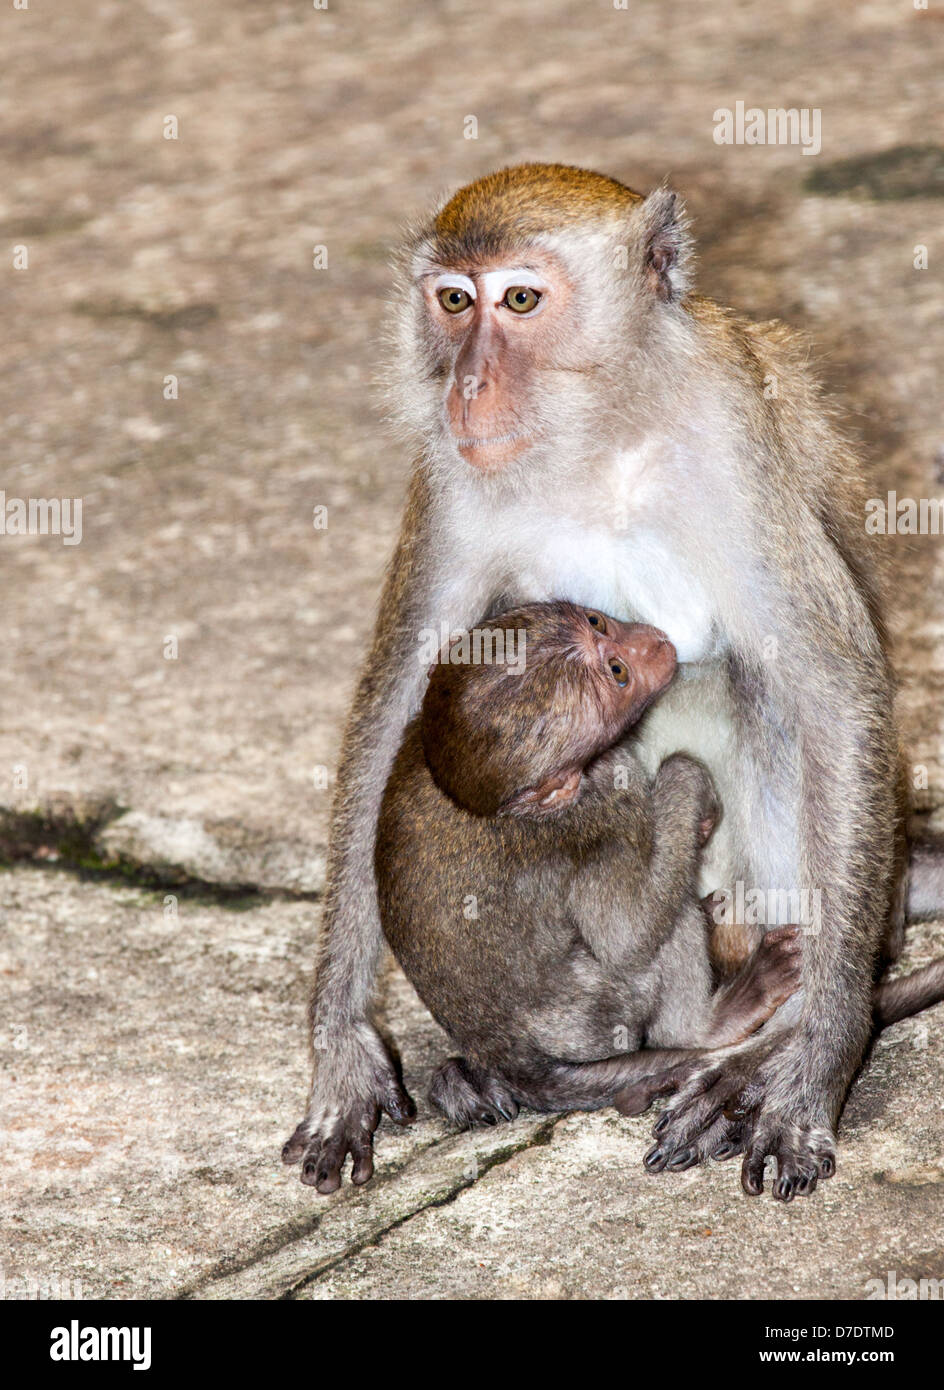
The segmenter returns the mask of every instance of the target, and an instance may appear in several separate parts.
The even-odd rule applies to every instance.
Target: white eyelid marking
[[[522,286],[531,288],[542,293],[546,292],[548,282],[536,272],[522,268],[488,271],[481,277],[484,293],[490,302],[500,303],[509,288],[513,286]]]
[[[447,273],[437,276],[433,283],[433,291],[437,294],[447,288],[455,288],[465,291],[473,301],[477,297],[475,287],[471,279],[458,273]]]

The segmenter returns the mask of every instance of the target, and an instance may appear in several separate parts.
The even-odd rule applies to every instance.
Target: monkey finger
[[[811,1153],[819,1178],[828,1179],[835,1175],[836,1167],[835,1153],[828,1141],[820,1140],[811,1146]]]
[[[381,1103],[384,1111],[394,1122],[402,1126],[410,1124],[415,1120],[417,1112],[415,1102],[405,1089],[398,1082],[392,1081]]]
[[[796,1196],[801,1197],[812,1195],[816,1188],[818,1179],[818,1174],[815,1168],[802,1170],[799,1176],[796,1188]]]
[[[299,1162],[311,1142],[311,1137],[307,1121],[302,1121],[283,1146],[281,1155],[283,1163],[290,1165]]]
[[[801,1129],[797,1131],[791,1128],[780,1134],[776,1142],[768,1146],[776,1153],[778,1165],[778,1177],[773,1189],[773,1194],[776,1199],[788,1202],[795,1196],[809,1196],[815,1190],[819,1174],[818,1160],[808,1131]]]
[[[351,1137],[350,1148],[352,1163],[351,1181],[356,1185],[361,1185],[369,1180],[374,1173],[372,1133],[362,1133]]]
[[[341,1178],[341,1171],[348,1149],[348,1143],[343,1134],[335,1133],[322,1143],[318,1140],[313,1142],[305,1156],[302,1167],[301,1180],[305,1185],[314,1186],[319,1193],[327,1196],[340,1188]]]
[[[777,1158],[778,1166],[778,1172],[776,1180],[772,1186],[772,1192],[775,1199],[787,1203],[791,1202],[796,1194],[797,1187],[800,1180],[801,1174],[797,1157],[794,1152],[779,1153]]]
[[[748,1147],[742,1164],[741,1175],[741,1182],[744,1192],[750,1196],[760,1195],[764,1190],[764,1171],[767,1154],[767,1146],[764,1140],[753,1139]]]

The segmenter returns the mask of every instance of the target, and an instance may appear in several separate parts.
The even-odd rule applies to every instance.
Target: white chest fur
[[[692,526],[681,497],[671,501],[650,450],[644,447],[619,454],[604,482],[582,497],[507,499],[487,511],[478,540],[481,556],[497,575],[507,576],[507,589],[516,601],[566,599],[661,628],[671,638],[681,662],[697,662],[717,653],[719,642],[712,594],[687,558]]]
[[[640,756],[651,773],[666,755],[681,749],[701,757],[713,769],[726,810],[703,864],[703,892],[742,877],[748,882],[789,886],[797,881],[797,849],[789,827],[789,806],[774,806],[764,771],[754,762],[751,741],[739,736],[725,668],[714,659],[726,655],[729,628],[758,597],[758,580],[746,542],[749,531],[737,493],[725,487],[724,478],[735,474],[716,459],[712,478],[706,478],[703,455],[661,445],[619,453],[604,476],[589,477],[584,488],[535,487],[519,494],[486,497],[477,488],[445,514],[464,518],[461,532],[444,519],[450,550],[459,570],[484,577],[479,591],[505,595],[512,603],[564,598],[620,617],[648,622],[666,631],[688,671],[649,712],[641,733]]]

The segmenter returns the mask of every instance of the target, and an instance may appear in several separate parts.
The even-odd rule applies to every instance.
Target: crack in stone
[[[549,1143],[556,1127],[566,1115],[555,1114],[539,1124],[526,1138],[514,1139],[480,1160],[476,1176],[458,1181],[447,1193],[428,1198],[412,1209],[376,1228],[372,1228],[337,1254],[315,1262],[315,1267],[302,1277],[294,1279],[283,1291],[274,1296],[277,1301],[293,1301],[305,1289],[370,1245],[375,1244],[425,1211],[449,1205],[494,1168],[502,1165],[517,1154]],[[250,1270],[316,1232],[334,1207],[328,1212],[320,1214],[300,1230],[297,1224],[271,1237],[251,1255],[231,1266],[222,1261],[209,1274],[168,1297],[178,1300],[200,1299],[201,1293]],[[394,1184],[419,1160],[454,1142],[457,1136],[451,1133],[413,1153],[402,1165],[381,1178],[373,1190]]]
[[[303,1289],[315,1283],[332,1270],[338,1267],[370,1245],[375,1244],[425,1211],[448,1206],[494,1168],[500,1166],[518,1153],[548,1144],[556,1126],[564,1116],[558,1114],[541,1124],[526,1141],[516,1144],[511,1144],[482,1160],[479,1171],[475,1176],[461,1181],[445,1196],[431,1199],[371,1235],[367,1236],[295,1283],[279,1296],[279,1301],[294,1301]]]

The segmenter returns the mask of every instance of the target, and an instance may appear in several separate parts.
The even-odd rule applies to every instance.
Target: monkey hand
[[[722,814],[722,805],[709,770],[699,761],[686,754],[676,753],[665,759],[659,768],[653,790],[656,797],[667,795],[678,804],[683,800],[693,806],[698,826],[698,842],[703,846],[710,837]]]
[[[835,1171],[834,1128],[828,1113],[808,1113],[803,1104],[804,1089],[790,1042],[781,1034],[778,1038],[716,1053],[681,1088],[669,1109],[665,1110],[652,1131],[657,1144],[644,1158],[649,1172],[682,1171],[710,1157],[720,1160],[743,1154],[741,1184],[747,1195],[759,1195],[764,1189],[764,1168],[767,1157],[776,1159],[777,1174],[771,1188],[775,1198],[789,1203],[794,1197],[811,1195],[820,1178],[830,1178]]]
[[[308,1112],[282,1150],[283,1163],[292,1164],[301,1161],[301,1181],[325,1195],[337,1191],[341,1182],[341,1170],[349,1152],[352,1160],[351,1181],[360,1186],[373,1175],[373,1136],[383,1112],[401,1126],[410,1123],[416,1116],[416,1106],[400,1082],[391,1057],[376,1031],[366,1022],[353,1027],[326,1052],[318,1054]]]

